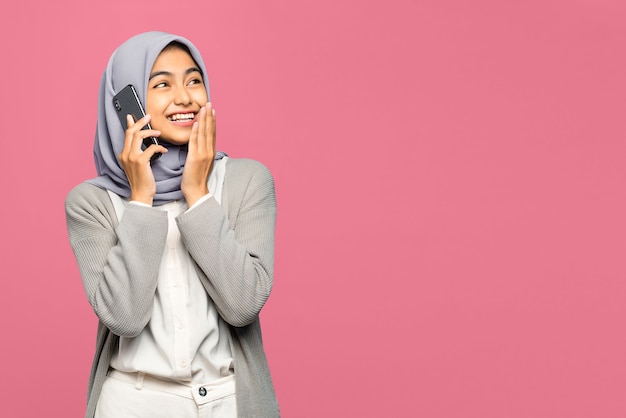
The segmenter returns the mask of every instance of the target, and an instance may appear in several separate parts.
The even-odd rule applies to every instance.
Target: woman
[[[230,158],[215,151],[215,113],[212,109],[205,66],[198,50],[185,38],[161,32],[148,32],[131,38],[113,53],[100,85],[98,121],[94,152],[98,177],[76,186],[67,196],[66,211],[69,236],[90,304],[99,318],[96,352],[90,376],[86,417],[279,417],[278,407],[262,344],[259,316],[273,285],[273,256],[276,207],[272,174],[261,164],[251,160]],[[135,85],[147,115],[137,121],[127,117],[128,130],[124,131],[116,113],[112,97],[128,84]],[[150,135],[160,142],[142,150],[142,140]],[[151,162],[157,152],[163,156]]]

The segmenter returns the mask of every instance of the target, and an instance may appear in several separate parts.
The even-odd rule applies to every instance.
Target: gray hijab
[[[209,86],[205,65],[197,48],[186,38],[162,32],[153,31],[140,34],[129,39],[115,50],[110,59],[101,80],[98,102],[98,118],[94,149],[94,157],[98,177],[87,181],[124,197],[130,197],[130,187],[125,173],[117,157],[123,148],[125,134],[118,118],[113,103],[113,96],[128,84],[134,85],[143,104],[145,104],[149,74],[156,59],[160,53],[169,43],[176,41],[188,47],[192,57],[202,71],[204,82],[207,89],[207,96],[210,97]],[[181,178],[187,155],[187,147],[161,142],[169,151],[151,164],[156,183],[156,193],[153,204],[158,205],[183,198],[181,187]],[[222,158],[225,154],[217,152],[216,159]]]

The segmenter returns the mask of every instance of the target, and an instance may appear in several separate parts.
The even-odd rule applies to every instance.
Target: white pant
[[[96,407],[95,418],[204,418],[237,418],[234,375],[222,378],[215,382],[203,385],[187,385],[163,380],[139,373],[129,373],[111,370],[105,381]]]

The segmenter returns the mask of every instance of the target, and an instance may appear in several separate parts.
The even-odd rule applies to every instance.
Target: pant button
[[[205,388],[204,387],[200,387],[199,390],[199,395],[203,397],[206,396],[207,392]]]

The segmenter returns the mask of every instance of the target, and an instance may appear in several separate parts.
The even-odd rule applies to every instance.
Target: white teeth
[[[175,114],[168,117],[169,120],[176,121],[186,121],[193,120],[195,116],[195,114],[191,113],[187,113],[183,114]]]

